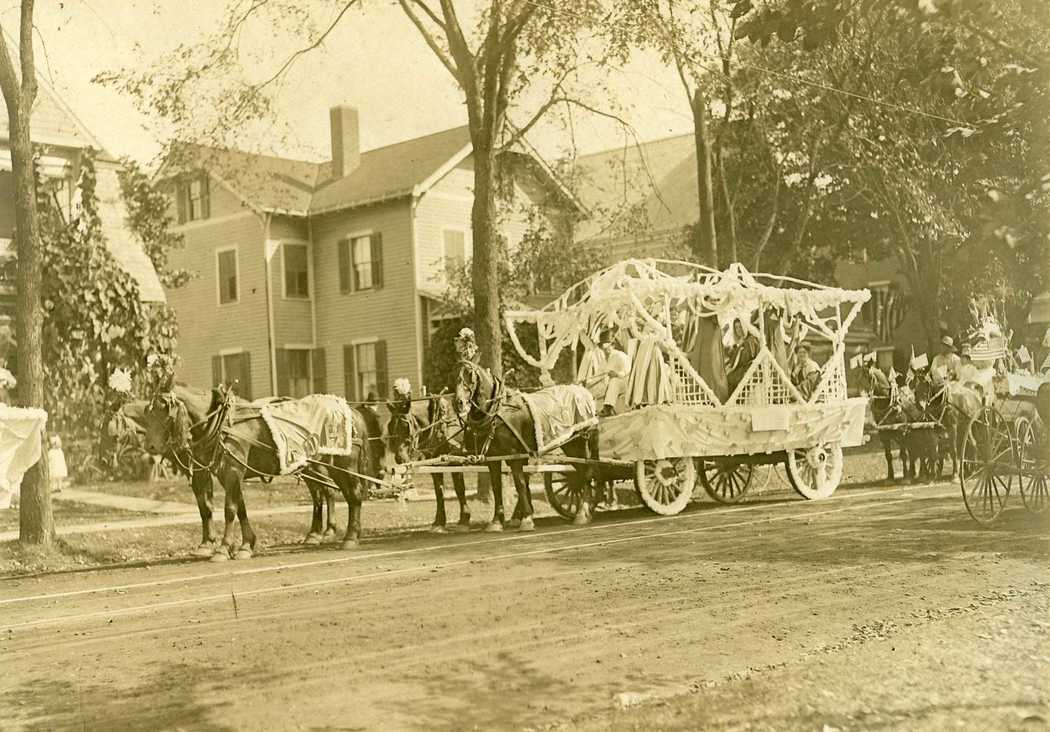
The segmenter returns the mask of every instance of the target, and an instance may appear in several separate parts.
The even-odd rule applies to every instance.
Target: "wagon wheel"
[[[720,503],[731,504],[742,500],[751,484],[754,472],[754,465],[746,460],[736,460],[727,458],[715,459],[707,459],[701,458],[696,461],[699,480],[707,494],[714,500]]]
[[[543,480],[545,496],[549,504],[561,518],[573,520],[580,508],[582,500],[582,491],[578,485],[574,486],[570,478],[571,473],[555,472],[543,472]]]
[[[673,515],[681,512],[690,501],[695,480],[695,471],[693,459],[688,456],[655,460],[637,461],[635,468],[635,486],[641,500],[650,510],[662,515]]]
[[[1033,422],[1025,417],[1020,417],[1016,422],[1017,450],[1021,497],[1026,509],[1034,514],[1043,513],[1050,504],[1050,479],[1047,474],[1050,464],[1045,455],[1040,456],[1040,437]]]
[[[983,407],[968,423],[960,453],[960,483],[965,504],[968,512],[975,521],[982,524],[988,524],[995,520],[1005,507],[1016,472],[1013,447],[1009,425],[999,412],[989,407]]]
[[[835,492],[841,480],[843,472],[843,455],[841,445],[836,443],[804,448],[787,450],[786,467],[789,481],[793,489],[804,498],[811,500],[827,499]]]

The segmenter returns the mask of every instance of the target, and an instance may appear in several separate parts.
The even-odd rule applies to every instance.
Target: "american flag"
[[[869,285],[872,295],[871,305],[872,311],[872,325],[878,339],[883,342],[891,341],[896,328],[902,323],[907,313],[907,300],[895,283],[880,283],[876,285]]]

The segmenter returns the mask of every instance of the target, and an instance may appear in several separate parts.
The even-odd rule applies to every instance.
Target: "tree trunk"
[[[12,167],[15,191],[15,209],[17,252],[17,274],[16,324],[18,357],[18,387],[22,406],[44,408],[42,352],[42,313],[40,297],[42,263],[38,235],[35,181],[30,133],[31,102],[8,106]],[[46,431],[42,438],[42,459],[25,474],[20,489],[20,541],[25,544],[48,546],[53,541],[54,531],[47,461]]]
[[[471,217],[473,236],[472,280],[475,316],[475,326],[481,361],[497,377],[502,375],[502,348],[500,316],[499,269],[500,240],[496,224],[496,166],[494,149],[474,143],[474,198]]]
[[[710,143],[707,125],[706,99],[698,87],[692,94],[691,106],[694,122],[694,134],[696,150],[698,191],[700,220],[700,256],[702,264],[718,269],[719,265],[714,213],[714,195]]]

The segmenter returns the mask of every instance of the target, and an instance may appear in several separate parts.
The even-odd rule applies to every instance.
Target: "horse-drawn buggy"
[[[1012,492],[1019,493],[1024,506],[1032,513],[1043,513],[1050,504],[1050,379],[1043,375],[1019,371],[1008,348],[1008,338],[1003,336],[999,321],[985,312],[974,331],[974,362],[985,364],[988,381],[981,403],[968,411],[961,409],[966,419],[960,425],[958,447],[960,464],[959,475],[964,502],[971,517],[980,524],[990,524],[1001,515]]]
[[[844,360],[845,335],[870,293],[832,288],[784,277],[750,273],[737,264],[722,272],[690,263],[660,260],[628,260],[604,269],[572,287],[542,309],[505,312],[508,334],[520,356],[540,373],[540,382],[551,383],[551,373],[570,371],[575,384],[549,386],[531,395],[512,396],[490,377],[479,382],[471,366],[456,392],[467,435],[476,439],[466,457],[441,456],[401,466],[401,470],[456,471],[469,464],[511,462],[520,502],[515,518],[531,516],[525,470],[542,473],[549,504],[563,517],[586,521],[592,503],[591,478],[598,487],[629,480],[648,509],[665,516],[682,511],[700,486],[715,501],[734,504],[747,494],[757,465],[784,463],[792,487],[806,499],[830,497],[842,479],[843,448],[861,444],[867,399],[847,397]],[[807,355],[813,343],[823,344],[828,358],[821,365]],[[487,435],[505,425],[511,426],[498,451]],[[496,511],[501,511],[498,465],[492,473],[497,486]],[[588,386],[599,383],[600,413]],[[625,367],[615,374],[605,365],[615,360]]]

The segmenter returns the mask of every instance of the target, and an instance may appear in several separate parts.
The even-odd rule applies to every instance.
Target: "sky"
[[[328,109],[343,103],[359,109],[361,146],[365,150],[464,124],[467,116],[458,87],[394,2],[375,0],[362,11],[351,11],[322,47],[301,58],[288,74],[278,99],[278,110],[289,132],[257,130],[236,142],[243,149],[317,160],[329,158]],[[138,111],[129,97],[91,82],[97,73],[125,68],[146,68],[179,44],[196,44],[218,27],[227,0],[54,0],[36,5],[37,60],[42,75],[110,152],[148,162],[156,155],[165,132],[155,119]],[[648,140],[691,131],[688,104],[674,73],[653,56],[641,55],[624,70],[602,78],[611,88],[600,100],[629,123],[640,140]],[[296,47],[288,38],[275,38],[267,27],[254,27],[241,40],[247,75],[271,73]],[[574,113],[576,150],[586,152],[625,145],[623,127],[585,112]],[[570,138],[560,124],[538,127],[529,139],[547,157],[566,154]],[[0,23],[8,34],[17,36],[18,10],[16,3],[0,13]],[[304,0],[321,22],[330,15],[332,0]],[[472,0],[461,0],[456,4],[469,6]]]

